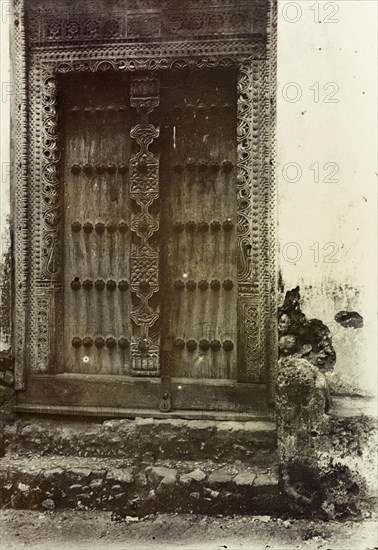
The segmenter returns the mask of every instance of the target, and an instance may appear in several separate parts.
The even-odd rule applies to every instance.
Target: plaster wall
[[[377,4],[369,0],[345,0],[334,2],[279,1],[278,10],[277,170],[279,228],[277,245],[282,293],[300,285],[303,303],[302,308],[307,317],[320,319],[332,330],[337,359],[334,373],[330,378],[334,391],[352,394],[376,393],[377,383],[376,330],[374,289],[377,278],[376,259],[376,105],[376,87],[375,68],[377,59],[376,40]],[[14,89],[9,58],[9,35],[11,4],[8,0],[0,0],[1,12],[0,34],[1,50],[1,112],[0,261],[0,352],[10,348],[9,318],[3,313],[9,310],[9,277],[7,273],[7,255],[10,244],[9,218],[10,214],[10,106]],[[333,319],[342,310],[358,312],[364,319],[364,328],[344,328]]]
[[[331,330],[337,357],[334,373],[330,378],[335,392],[356,394],[377,393],[376,324],[376,208],[377,94],[376,79],[377,45],[376,41],[377,3],[366,0],[345,0],[334,2],[298,1],[278,2],[278,28],[277,157],[279,267],[284,292],[299,285],[303,302],[302,309],[308,318],[320,318]],[[364,319],[364,328],[344,328],[334,320],[335,315],[343,310],[358,312]]]
[[[9,254],[11,237],[9,221],[10,217],[10,109],[14,86],[12,79],[10,59],[10,42],[9,38],[12,8],[12,3],[8,0],[0,0],[0,352],[9,350],[11,346],[10,308]]]

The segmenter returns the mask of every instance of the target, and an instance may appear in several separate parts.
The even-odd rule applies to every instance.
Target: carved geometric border
[[[28,87],[26,91],[25,56],[22,16],[16,37],[18,70],[17,74],[20,98],[24,108],[17,118],[18,126],[16,212],[17,219],[16,230],[16,289],[22,284],[22,292],[16,290],[15,325],[16,340],[15,345],[17,390],[25,387],[25,364],[33,371],[51,371],[51,357],[61,356],[59,349],[51,350],[53,338],[50,332],[59,318],[61,284],[57,253],[60,236],[60,216],[58,196],[59,179],[55,170],[59,157],[56,107],[57,75],[72,72],[119,71],[124,72],[219,68],[238,68],[238,241],[239,255],[238,259],[239,315],[247,317],[238,321],[240,327],[239,343],[246,353],[241,353],[239,379],[248,382],[265,382],[267,375],[272,388],[277,354],[275,323],[276,268],[274,255],[275,231],[275,193],[272,166],[273,137],[272,106],[272,48],[275,30],[268,37],[268,47],[263,43],[253,43],[244,39],[228,40],[178,41],[101,47],[95,46],[72,49],[61,48],[34,48],[30,54]],[[49,319],[38,313],[42,298],[48,301]],[[38,349],[38,334],[44,333],[39,345],[50,345],[50,350]],[[259,323],[250,322],[252,310]],[[29,358],[25,357],[27,338],[29,346]],[[30,326],[28,337],[23,334],[26,325]],[[40,357],[50,357],[41,365]],[[25,117],[28,107],[30,114],[29,120]],[[22,15],[23,6],[20,0],[19,8]],[[252,349],[255,360],[251,361],[250,356]],[[29,257],[32,265],[28,271]]]

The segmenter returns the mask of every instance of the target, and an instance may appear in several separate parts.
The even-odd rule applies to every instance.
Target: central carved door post
[[[149,115],[159,104],[159,80],[157,75],[132,75],[131,80],[130,102],[140,115],[140,122],[131,129],[130,135],[137,143],[140,149],[130,158],[130,197],[136,204],[139,210],[132,218],[131,229],[134,235],[134,242],[131,254],[131,289],[133,300],[133,305],[131,316],[133,323],[133,334],[130,348],[131,354],[131,374],[138,376],[156,376],[160,375],[159,354],[160,348],[159,307],[153,305],[152,298],[159,290],[159,246],[150,239],[159,228],[159,217],[149,211],[151,206],[159,197],[159,158],[150,151],[149,147],[155,139],[159,137],[159,130],[148,121]]]

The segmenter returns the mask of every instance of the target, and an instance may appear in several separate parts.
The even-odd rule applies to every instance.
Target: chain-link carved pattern
[[[131,223],[131,230],[139,242],[133,246],[131,253],[131,283],[130,287],[134,301],[131,317],[135,328],[130,347],[132,364],[132,374],[143,376],[156,376],[160,374],[159,358],[160,338],[160,332],[154,331],[154,339],[149,331],[159,321],[159,314],[156,307],[151,306],[150,299],[159,291],[159,250],[157,245],[150,242],[151,237],[159,228],[159,221],[157,216],[153,216],[149,211],[150,206],[159,198],[159,160],[153,153],[149,151],[149,147],[159,135],[159,129],[148,122],[149,115],[159,103],[159,78],[155,75],[132,75],[131,82],[130,102],[140,115],[141,122],[132,128],[130,134],[139,146],[139,150],[133,154],[130,160],[130,196],[139,208],[139,212],[133,215]]]

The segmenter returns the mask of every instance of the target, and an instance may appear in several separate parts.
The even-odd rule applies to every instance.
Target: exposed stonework
[[[278,310],[279,355],[282,357],[293,355],[297,357],[303,357],[323,371],[330,371],[336,362],[336,354],[332,344],[331,333],[325,324],[321,321],[316,319],[308,320],[300,308],[300,296],[299,287],[287,292],[283,304]]]
[[[176,419],[159,420],[151,418],[137,418],[133,420],[110,420],[105,422],[64,420],[30,418],[7,425],[5,431],[5,443],[7,452],[15,454],[62,455],[93,456],[105,458],[129,458],[152,461],[169,457],[177,459],[193,460],[202,459],[225,460],[229,461],[253,459],[254,463],[264,462],[268,453],[274,453],[276,442],[275,424],[271,422],[257,422],[199,421]]]
[[[326,414],[327,397],[326,382],[323,374],[308,361],[297,357],[289,357],[280,360],[280,367],[277,384],[277,427],[279,462],[283,489],[291,501],[293,509],[311,514],[319,514],[333,519],[351,515],[362,515],[370,510],[372,497],[376,490],[376,436],[377,428],[375,420],[366,416],[340,417],[332,413]]]
[[[102,423],[80,421],[69,424],[63,421],[27,419],[6,428],[6,455],[0,463],[0,482],[4,504],[15,507],[51,510],[58,508],[97,509],[111,510],[120,515],[143,515],[160,511],[219,513],[275,513],[285,504],[279,495],[274,423],[249,423],[143,419],[106,421]]]

